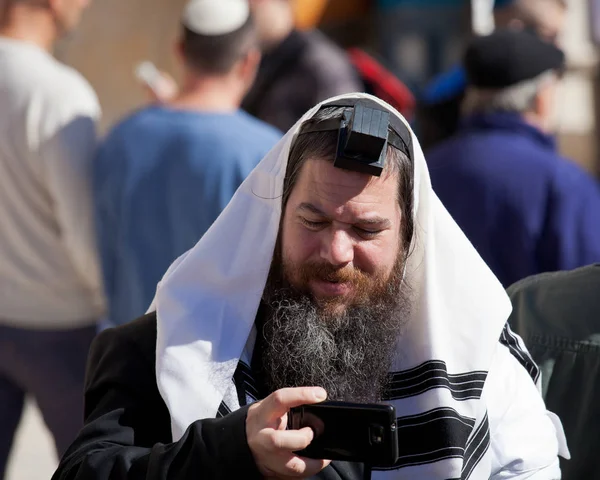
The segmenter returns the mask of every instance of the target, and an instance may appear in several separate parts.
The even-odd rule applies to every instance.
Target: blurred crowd
[[[0,0],[0,478],[4,473],[27,395],[34,398],[54,439],[58,456],[63,455],[82,427],[84,375],[89,346],[100,330],[125,324],[147,313],[159,282],[171,264],[191,249],[213,224],[252,170],[304,113],[326,98],[352,92],[368,92],[385,100],[411,123],[423,148],[434,192],[512,298],[513,312],[509,321],[542,369],[543,394],[548,407],[562,419],[572,459],[561,464],[564,479],[600,478],[600,462],[593,451],[600,441],[600,307],[596,288],[600,281],[600,207],[600,189],[596,179],[558,151],[555,138],[556,96],[567,63],[559,42],[567,10],[565,0],[495,0],[493,10],[496,31],[481,37],[470,32],[463,1],[378,0],[377,39],[381,47],[377,55],[358,47],[344,49],[317,29],[298,29],[290,0],[209,1],[190,0],[181,14],[180,34],[174,51],[181,73],[177,80],[147,63],[137,70],[149,103],[122,119],[102,138],[97,133],[102,112],[94,90],[82,75],[53,57],[54,46],[78,26],[88,0]]]

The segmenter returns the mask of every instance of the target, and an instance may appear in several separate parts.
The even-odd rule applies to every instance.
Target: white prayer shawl
[[[398,364],[393,366],[391,397],[386,401],[396,406],[401,454],[397,468],[373,472],[373,479],[560,479],[557,454],[568,456],[559,420],[546,410],[536,384],[540,375],[520,339],[504,326],[512,308],[503,288],[434,194],[424,157],[413,131],[415,246],[407,264],[406,278],[414,293],[415,303],[412,315],[400,341]],[[239,408],[238,390],[248,402],[256,400],[248,370],[255,341],[255,318],[270,266],[280,221],[282,187],[291,143],[301,124],[317,112],[320,104],[307,112],[250,174],[221,215],[194,248],[178,259],[169,269],[158,288],[153,304],[158,320],[156,369],[158,387],[171,415],[173,439],[178,440],[190,424],[199,419],[213,418]],[[384,102],[364,94],[350,94],[326,101],[348,98],[371,98],[407,124],[400,114]],[[245,380],[233,381],[238,363],[248,374]]]

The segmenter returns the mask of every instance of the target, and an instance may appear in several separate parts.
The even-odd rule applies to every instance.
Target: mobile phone
[[[300,456],[311,458],[364,463],[371,467],[390,467],[394,465],[399,456],[395,409],[392,405],[378,404],[364,404],[328,401],[317,404],[299,406],[291,409],[288,415],[288,429],[300,429],[308,426],[314,431],[314,438],[308,448],[294,453]]]
[[[145,61],[138,64],[135,69],[135,75],[138,80],[146,85],[156,93],[159,89],[159,83],[161,78],[161,74],[157,68],[151,61]]]

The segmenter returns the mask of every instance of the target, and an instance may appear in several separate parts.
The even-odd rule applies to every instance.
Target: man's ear
[[[532,110],[538,118],[542,118],[545,110],[545,101],[543,91],[541,88],[536,94],[534,98],[532,106]]]
[[[532,109],[536,116],[542,128],[545,129],[550,126],[553,120],[556,83],[552,82],[548,82],[540,87],[535,97]]]
[[[261,56],[260,50],[257,48],[252,48],[245,56],[240,62],[239,66],[240,70],[240,74],[247,82],[249,84],[253,83],[257,73],[260,64]]]
[[[174,42],[172,49],[173,47],[173,53],[175,57],[178,62],[183,63],[185,62],[183,39],[179,38]]]

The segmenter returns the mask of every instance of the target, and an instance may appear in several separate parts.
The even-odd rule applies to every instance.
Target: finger
[[[164,70],[158,70],[159,73],[161,77],[167,78],[171,80],[173,79],[172,75],[168,72]]]
[[[286,388],[278,390],[267,397],[263,403],[264,410],[267,414],[269,421],[281,417],[288,412],[290,408],[306,404],[312,404],[321,402],[325,400],[327,395],[324,389],[320,387],[298,387],[294,388]]]
[[[304,449],[310,444],[314,437],[313,432],[310,427],[306,427],[299,430],[291,430],[279,431],[275,430],[271,434],[270,440],[275,450],[286,450],[291,452]]]
[[[331,462],[328,460],[321,460],[305,458],[306,457],[292,456],[285,465],[285,470],[282,474],[292,477],[298,477],[307,478],[317,474],[327,466]]]

